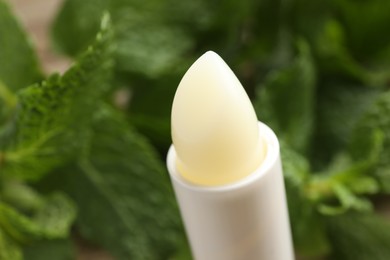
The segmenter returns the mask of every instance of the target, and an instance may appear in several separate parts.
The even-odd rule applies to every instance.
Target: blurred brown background
[[[62,0],[8,0],[25,28],[30,34],[31,39],[37,51],[43,67],[47,73],[56,72],[54,71],[63,72],[69,65],[71,61],[57,54],[52,50],[50,42],[50,25],[55,16],[58,9],[61,6]]]

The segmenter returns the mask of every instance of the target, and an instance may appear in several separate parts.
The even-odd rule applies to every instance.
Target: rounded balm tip
[[[177,168],[184,179],[195,184],[206,186],[226,185],[240,180],[251,174],[254,170],[260,166],[264,156],[264,147],[259,131],[257,118],[250,100],[241,84],[233,72],[218,54],[209,50],[197,60],[188,70],[183,77],[176,92],[172,109],[172,134],[173,144],[177,153]]]

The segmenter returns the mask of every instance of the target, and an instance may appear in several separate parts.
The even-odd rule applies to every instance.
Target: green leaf
[[[304,41],[298,41],[298,55],[295,59],[292,64],[287,67],[269,74],[264,83],[259,87],[258,96],[255,106],[259,119],[263,121],[267,124],[276,132],[278,136],[294,149],[305,153],[308,146],[312,134],[313,122],[314,100],[316,81],[316,74],[309,47]]]
[[[330,242],[331,242],[333,251],[330,259],[339,260],[388,260],[390,253],[390,222],[372,214],[364,214],[350,213],[334,217],[329,217],[327,220],[327,228]]]
[[[9,120],[11,112],[16,108],[17,98],[15,94],[16,91],[42,79],[42,75],[38,63],[37,59],[29,41],[19,23],[13,15],[11,10],[6,2],[0,0],[0,136],[2,131],[4,131],[3,126]]]
[[[119,259],[166,259],[173,254],[177,246],[184,238],[181,228],[179,215],[174,202],[174,196],[164,169],[154,151],[147,141],[130,127],[121,116],[117,115],[110,110],[102,110],[95,122],[95,131],[91,137],[91,145],[86,152],[85,158],[79,161],[76,165],[65,168],[61,177],[61,183],[64,188],[77,203],[79,210],[79,216],[77,224],[83,236],[102,245]]]
[[[185,239],[183,239],[181,243],[177,246],[178,250],[173,256],[168,259],[173,260],[186,260],[191,259],[193,258],[190,246],[189,245],[187,240]]]
[[[21,260],[23,259],[21,250],[17,243],[8,236],[0,226],[0,260]]]
[[[323,21],[321,26],[317,28],[317,31],[311,35],[313,47],[320,71],[325,77],[346,77],[358,80],[363,83],[375,84],[375,77],[366,70],[357,62],[351,54],[346,44],[344,29],[336,19],[332,18],[328,18]]]
[[[29,85],[42,79],[42,75],[38,63],[37,58],[26,35],[18,22],[13,15],[8,5],[2,0],[0,0],[0,81],[13,92]],[[2,97],[0,91],[0,100]]]
[[[80,52],[91,40],[96,31],[98,22],[96,17],[100,17],[105,10],[109,10],[113,18],[113,22],[116,32],[116,40],[118,44],[116,53],[117,71],[131,72],[154,77],[169,73],[176,69],[178,65],[182,65],[182,57],[193,48],[192,40],[183,26],[190,22],[193,28],[202,23],[204,15],[200,20],[197,14],[202,7],[203,2],[185,1],[186,5],[175,1],[164,2],[158,1],[151,1],[147,3],[136,1],[117,1],[101,0],[97,1],[89,0],[82,1],[68,0],[64,4],[53,26],[53,34],[56,45],[68,54],[74,55]],[[173,16],[178,21],[171,21]]]
[[[367,137],[376,133],[383,135],[382,150],[378,157],[377,163],[372,175],[377,177],[384,192],[390,192],[390,116],[389,118],[390,110],[390,92],[388,91],[379,96],[367,110],[360,119],[355,128],[352,135],[350,149],[349,149],[355,160],[363,160],[376,148],[372,144],[371,140]]]
[[[31,187],[23,183],[15,181],[8,180],[3,182],[2,184],[1,197],[2,201],[6,203],[23,212],[32,212],[41,208],[45,204],[45,199],[35,190]]]
[[[295,247],[299,254],[303,256],[318,256],[326,253],[330,250],[329,242],[326,236],[324,219],[329,215],[340,215],[351,209],[362,211],[372,210],[372,205],[368,199],[363,197],[363,195],[378,193],[378,184],[376,180],[369,175],[370,171],[375,164],[379,155],[381,152],[383,137],[380,133],[371,137],[372,146],[371,153],[363,160],[356,162],[351,159],[347,154],[341,154],[335,158],[333,162],[329,165],[327,171],[322,173],[310,174],[309,163],[303,156],[290,149],[287,145],[282,143],[281,150],[282,158],[291,223]]]
[[[171,143],[170,118],[171,114],[171,106],[177,87],[177,77],[163,77],[158,82],[151,80],[141,80],[133,86],[133,91],[134,97],[130,102],[128,110],[129,120],[137,129],[140,132],[144,135],[165,154]],[[157,106],[154,104],[160,104]]]
[[[334,194],[340,202],[340,205],[332,205],[325,203],[319,204],[318,209],[323,215],[338,215],[346,212],[351,209],[358,211],[371,211],[373,207],[372,206],[371,202],[367,199],[357,197],[349,188],[343,185],[338,183],[334,183],[330,188]],[[378,191],[376,182],[372,179],[368,179],[370,186],[368,187],[374,186],[374,192]]]
[[[123,20],[122,23],[129,23],[123,32],[119,31],[117,58],[118,67],[122,70],[145,74],[150,77],[155,77],[169,73],[177,67],[182,61],[182,56],[192,48],[192,41],[181,28],[175,28],[175,26],[169,26],[161,24],[150,24],[142,19],[141,21],[131,23],[131,21]],[[132,12],[136,12],[134,9]]]
[[[390,37],[388,33],[388,25],[390,22],[390,18],[388,14],[390,11],[390,2],[379,0],[362,1],[344,0],[333,1],[333,3],[337,9],[340,20],[344,26],[348,37],[348,45],[353,52],[355,56],[361,59],[359,60],[376,58],[384,48],[388,48],[390,43]]]
[[[75,249],[73,244],[71,240],[67,239],[62,239],[60,240],[43,240],[32,244],[23,248],[24,260],[72,260],[76,259]]]
[[[10,115],[16,107],[17,102],[17,98],[5,84],[0,80],[0,136],[4,130],[4,126],[9,119]]]
[[[328,241],[327,240],[322,217],[317,211],[316,207],[306,194],[305,188],[310,177],[309,172],[310,170],[308,161],[301,155],[282,143],[281,147],[281,151],[287,196],[288,206],[295,250],[299,255],[311,257],[322,255],[326,253],[329,249]]]
[[[336,215],[344,213],[349,210],[364,211],[368,211],[372,210],[372,205],[370,201],[363,196],[378,193],[379,189],[379,185],[377,181],[371,174],[373,168],[377,164],[379,156],[382,152],[383,136],[381,132],[377,132],[365,138],[370,139],[371,145],[370,153],[363,159],[356,161],[351,158],[349,154],[342,153],[335,157],[325,172],[315,174],[311,178],[306,187],[306,196],[315,202],[318,206],[318,210],[325,215]]]
[[[366,44],[371,41],[367,33],[361,33],[360,29],[363,27],[372,28],[366,24],[363,26],[356,26],[362,23],[362,16],[366,17],[373,14],[367,14],[364,9],[355,7],[359,5],[371,5],[369,4],[360,4],[367,1],[361,1],[356,5],[352,1],[346,0],[327,1],[319,0],[314,2],[309,0],[295,0],[290,2],[291,6],[288,11],[292,21],[288,20],[288,26],[293,34],[297,37],[304,37],[310,44],[317,64],[319,77],[327,79],[334,78],[346,78],[352,81],[357,81],[363,84],[372,86],[385,85],[389,77],[388,69],[379,67],[374,63],[369,66],[361,60],[362,51],[355,53],[351,49],[355,43],[350,38],[350,27],[367,41]],[[346,27],[342,15],[351,9],[356,15],[356,24],[350,24]],[[371,48],[370,44],[364,48],[368,49]],[[376,24],[375,29],[382,25]],[[350,2],[346,5],[342,2]],[[348,9],[348,5],[354,6]],[[382,2],[380,0],[371,2]],[[373,20],[371,16],[368,20]],[[369,32],[374,32],[374,29]]]
[[[100,103],[100,99],[107,90],[112,64],[111,54],[112,50],[110,22],[107,14],[102,21],[102,27],[95,41],[70,69],[62,76],[54,75],[44,82],[29,87],[19,92],[19,99],[18,108],[9,128],[9,135],[4,137],[4,142],[0,142],[0,147],[3,151],[5,157],[0,165],[3,175],[31,180],[35,180],[55,167],[75,156],[75,149],[83,145],[85,131],[91,120],[91,114]]]
[[[61,193],[57,193],[46,198],[43,204],[39,209],[34,211],[31,215],[32,216],[21,213],[8,204],[0,202],[0,228],[6,231],[11,237],[19,242],[25,243],[29,243],[37,240],[46,239],[66,238],[69,234],[70,228],[76,216],[76,213],[74,205],[68,197]]]
[[[365,112],[372,104],[376,99],[380,93],[377,89],[369,88],[364,86],[352,85],[348,83],[329,81],[331,82],[324,82],[319,88],[317,97],[316,120],[315,134],[314,138],[316,141],[312,146],[310,157],[315,167],[321,169],[326,168],[333,158],[335,154],[342,152],[348,145],[355,126]]]
[[[63,5],[52,27],[52,34],[55,47],[69,55],[74,56],[80,53],[92,43],[96,34],[99,30],[100,20],[105,10],[108,8],[109,0],[102,0],[90,1],[64,1]]]

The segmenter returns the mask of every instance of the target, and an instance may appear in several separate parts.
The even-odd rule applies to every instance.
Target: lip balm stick
[[[175,96],[172,109],[172,134],[173,144],[168,152],[167,165],[178,202],[193,255],[196,260],[293,260],[294,258],[280,157],[278,139],[272,130],[258,120],[248,96],[237,78],[227,65],[216,53],[209,51],[199,58],[186,73],[180,83]]]

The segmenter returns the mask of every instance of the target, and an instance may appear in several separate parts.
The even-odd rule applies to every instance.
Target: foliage
[[[53,24],[52,31],[53,44],[56,49],[74,58],[74,64],[62,75],[44,76],[28,38],[4,1],[0,0],[0,260],[37,259],[74,259],[76,254],[71,233],[72,225],[83,238],[102,246],[118,259],[190,259],[190,254],[163,162],[170,140],[170,110],[175,90],[183,74],[194,60],[209,49],[218,52],[235,71],[253,101],[259,119],[272,127],[280,138],[285,181],[295,248],[298,255],[314,258],[326,256],[330,259],[386,259],[390,257],[389,223],[374,212],[373,197],[390,192],[390,92],[390,38],[388,33],[390,5],[380,0],[318,0],[209,1],[203,0],[166,1],[110,0],[65,0]],[[114,100],[118,93],[129,98],[123,105]]]
[[[129,125],[121,115],[111,109],[103,108],[96,115],[92,123],[93,132],[89,137],[89,142],[80,158],[72,164],[63,169],[59,175],[55,176],[56,180],[50,179],[45,180],[66,191],[76,202],[79,208],[79,216],[77,224],[83,236],[104,246],[120,259],[166,259],[175,252],[175,245],[183,238],[179,219],[174,201],[173,193],[169,185],[162,165],[149,143]]]

